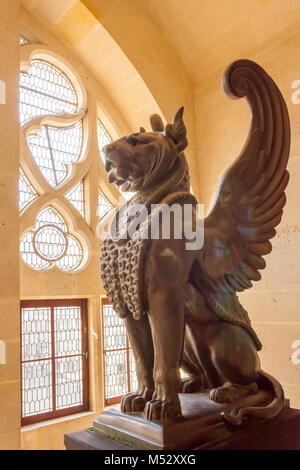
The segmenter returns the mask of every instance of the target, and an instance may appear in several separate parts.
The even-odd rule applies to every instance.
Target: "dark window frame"
[[[20,311],[20,324],[21,347],[20,349],[21,369],[21,426],[27,425],[73,414],[89,410],[89,369],[88,328],[87,299],[47,299],[43,300],[21,300]],[[23,387],[23,381],[22,366],[24,362],[22,356],[22,308],[34,308],[36,307],[44,308],[51,307],[51,342],[52,346],[51,351],[52,373],[52,403],[53,409],[52,411],[23,417],[23,399],[22,395]],[[54,307],[62,307],[64,306],[80,306],[81,316],[81,334],[82,346],[83,396],[82,405],[63,408],[56,410],[56,389],[55,366],[55,358],[61,359],[68,356],[55,356],[54,323]],[[41,361],[46,360],[42,358],[35,361]]]

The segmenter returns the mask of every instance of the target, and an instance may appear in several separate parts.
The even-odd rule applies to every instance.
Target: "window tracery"
[[[43,209],[37,216],[35,227],[30,231],[25,234],[21,240],[20,249],[23,260],[31,267],[37,270],[44,270],[55,266],[64,271],[76,270],[80,265],[83,259],[83,249],[78,239],[68,231],[68,227],[63,217],[51,206]]]
[[[27,147],[26,154],[20,158],[26,160],[26,168],[31,168],[30,177],[26,176],[23,171],[20,175],[20,189],[19,200],[21,217],[26,212],[33,201],[47,196],[49,206],[45,210],[42,206],[35,221],[28,221],[28,225],[23,228],[24,235],[20,242],[21,257],[25,263],[35,270],[44,271],[55,266],[65,272],[72,272],[82,268],[90,257],[87,251],[90,244],[87,239],[92,236],[88,223],[96,219],[90,218],[91,208],[97,207],[97,221],[115,207],[99,188],[98,201],[90,200],[97,195],[85,182],[90,172],[97,168],[98,179],[104,170],[98,162],[104,159],[102,147],[113,140],[101,120],[97,117],[97,134],[99,155],[89,153],[91,135],[89,131],[90,121],[88,117],[86,94],[80,78],[75,71],[70,69],[63,59],[53,54],[53,63],[51,51],[32,53],[33,45],[24,39],[19,39],[22,44],[22,66],[20,74],[20,97],[19,102],[20,122]],[[70,233],[67,224],[60,213],[52,206],[51,199],[58,202],[70,216],[70,220],[78,220],[78,211],[81,217],[80,236],[76,231]],[[81,243],[85,236],[87,243]],[[34,189],[39,187],[39,193]],[[70,204],[63,205],[68,200]],[[77,212],[72,215],[73,210]]]
[[[80,155],[82,140],[82,122],[80,121],[73,126],[66,128],[61,128],[49,126],[42,126],[36,135],[32,135],[28,137],[28,143],[32,154],[42,174],[49,184],[54,187],[60,184],[66,177],[68,173],[68,169],[67,165],[78,160]]]

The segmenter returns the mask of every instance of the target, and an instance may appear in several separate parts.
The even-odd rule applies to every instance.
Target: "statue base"
[[[223,438],[221,433],[220,438],[202,448],[210,450],[300,450],[300,410],[285,408],[278,417],[270,420],[264,420],[244,428],[232,431],[229,436]],[[124,455],[134,452],[135,449],[108,438],[100,434],[98,435],[91,429],[87,429],[70,433],[65,435],[65,445],[67,450],[95,450],[110,451],[110,455],[115,452],[122,451],[127,451]],[[200,447],[194,448],[190,448],[190,450],[196,450]]]
[[[211,448],[218,443],[229,439],[235,434],[239,433],[242,428],[231,428],[224,421],[221,415],[221,411],[228,411],[239,406],[260,406],[268,404],[271,400],[271,395],[265,391],[260,391],[256,394],[249,396],[233,404],[220,404],[212,402],[208,397],[208,393],[179,394],[183,413],[181,417],[166,422],[154,421],[149,421],[144,418],[142,413],[122,413],[118,407],[110,408],[99,415],[98,419],[94,421],[94,432],[100,437],[105,437],[136,450],[159,450],[170,449],[174,450],[193,449],[204,449]],[[256,425],[258,421],[253,421],[243,428],[247,430]]]

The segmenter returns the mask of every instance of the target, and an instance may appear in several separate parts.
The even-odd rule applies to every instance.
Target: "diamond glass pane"
[[[30,203],[38,197],[38,195],[29,181],[25,175],[22,169],[20,167],[19,186],[19,208],[20,212],[26,208]]]
[[[20,244],[20,251],[23,261],[31,267],[36,270],[43,270],[47,269],[52,266],[50,263],[43,259],[38,256],[34,249],[32,241],[33,239],[33,232],[29,232],[22,237]]]
[[[83,405],[83,381],[82,356],[74,356],[76,357],[60,358],[55,360],[56,376],[56,408],[59,409],[69,407]]]
[[[100,154],[102,160],[105,164],[105,157],[103,152],[102,149],[104,146],[112,142],[112,140],[110,136],[102,123],[98,118],[97,123],[98,143]]]
[[[41,127],[36,135],[28,137],[28,143],[32,154],[42,174],[49,184],[54,187],[61,183],[66,177],[68,173],[68,164],[77,161],[80,155],[82,142],[82,122],[81,121],[68,128],[61,128],[46,126]]]
[[[35,116],[59,114],[64,112],[75,114],[77,109],[77,97],[73,87],[67,76],[54,66],[45,61],[39,60],[33,60],[29,71],[20,73],[20,97],[19,101],[20,117],[20,121],[22,125]]]
[[[68,233],[68,244],[66,253],[64,257],[55,262],[56,266],[65,271],[71,271],[77,269],[81,265],[83,258],[83,252],[82,247],[78,240],[74,237]]]
[[[53,403],[52,396],[52,365],[51,360],[42,360],[44,361],[28,362],[24,362],[22,365],[22,413],[23,417],[26,417],[43,413],[51,412],[53,410],[52,403]]]
[[[105,362],[105,397],[108,398],[123,395],[128,391],[127,366],[127,350],[122,350],[120,351],[106,351],[104,356]]]
[[[51,308],[22,308],[22,361],[29,361],[50,358],[51,356]]]
[[[82,352],[81,335],[82,326],[81,321],[81,310],[79,306],[69,306],[65,307],[54,307],[55,347],[55,353],[56,357],[76,354],[81,355]]]
[[[82,181],[76,185],[73,189],[66,194],[66,197],[75,208],[79,211],[83,218],[85,214],[84,207],[84,188],[83,181]]]

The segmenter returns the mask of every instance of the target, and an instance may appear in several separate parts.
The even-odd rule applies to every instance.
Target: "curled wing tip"
[[[231,63],[224,73],[222,82],[225,93],[233,99],[246,97],[251,111],[251,126],[245,145],[239,157],[224,175],[221,181],[215,202],[206,220],[206,238],[216,237],[222,241],[227,255],[222,257],[212,253],[204,259],[214,260],[214,270],[210,265],[209,270],[220,275],[213,288],[217,290],[238,291],[251,287],[250,280],[257,281],[262,277],[258,271],[265,268],[265,260],[261,257],[271,252],[272,246],[269,240],[276,235],[275,227],[280,223],[286,199],[284,192],[289,180],[289,174],[286,169],[290,146],[290,133],[289,118],[285,102],[280,91],[272,79],[262,67],[250,60],[241,59]],[[203,250],[213,250],[214,243],[207,243]],[[222,225],[219,220],[228,221]],[[246,242],[247,248],[243,248]]]
[[[248,83],[256,79],[254,78],[259,76],[259,77],[270,84],[274,84],[277,90],[277,88],[272,79],[262,67],[255,62],[251,60],[247,59],[240,59],[231,63],[226,69],[223,75],[222,80],[222,86],[224,91],[229,97],[233,99],[238,99],[247,96],[249,90]]]

